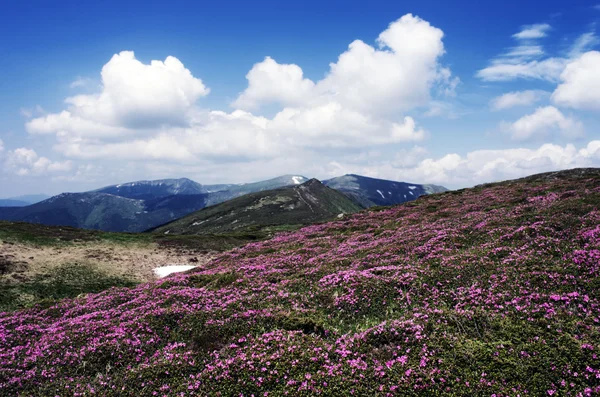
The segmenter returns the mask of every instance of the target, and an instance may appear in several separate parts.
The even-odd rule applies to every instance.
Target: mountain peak
[[[300,186],[310,187],[317,186],[324,186],[322,183],[322,182],[315,178],[312,178],[302,183]]]

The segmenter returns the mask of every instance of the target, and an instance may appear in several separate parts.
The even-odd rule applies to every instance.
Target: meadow
[[[589,396],[600,393],[600,175],[599,170],[577,170],[426,196],[407,204],[364,211],[335,222],[311,226],[231,250],[189,272],[132,287],[113,288],[18,311],[0,313],[0,395],[15,396],[344,396],[445,395],[468,396]]]

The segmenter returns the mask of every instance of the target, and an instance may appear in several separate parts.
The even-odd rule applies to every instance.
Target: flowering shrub
[[[600,393],[600,173],[591,172],[584,175],[513,182],[423,197],[409,204],[362,213],[332,223],[317,225],[233,250],[194,271],[132,288],[115,288],[58,303],[0,315],[0,395],[14,396],[237,396],[382,395],[588,396]]]

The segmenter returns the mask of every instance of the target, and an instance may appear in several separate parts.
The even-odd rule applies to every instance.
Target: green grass
[[[55,304],[58,299],[73,298],[85,293],[96,293],[112,287],[131,287],[137,285],[137,281],[121,276],[111,275],[92,266],[85,264],[69,263],[60,266],[45,273],[37,274],[31,279],[17,283],[5,281],[0,281],[0,311],[10,311],[32,306],[38,304],[49,306]]]
[[[249,242],[258,241],[269,237],[269,232],[285,231],[298,229],[298,225],[283,225],[263,230],[259,229],[233,233],[198,235],[168,235],[152,233],[117,233],[57,226],[50,226],[19,222],[8,222],[0,221],[0,241],[40,246],[66,246],[76,243],[94,242],[124,245],[145,245],[155,243],[162,247],[166,247],[194,249],[201,251],[225,251],[245,244]]]

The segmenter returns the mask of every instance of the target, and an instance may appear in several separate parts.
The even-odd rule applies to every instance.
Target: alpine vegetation
[[[0,394],[8,396],[313,396],[477,395],[488,396],[589,396],[600,392],[600,171],[588,169],[541,175],[520,180],[425,196],[403,205],[363,211],[329,223],[314,225],[228,251],[188,272],[129,288],[114,288],[20,311],[0,313]]]

